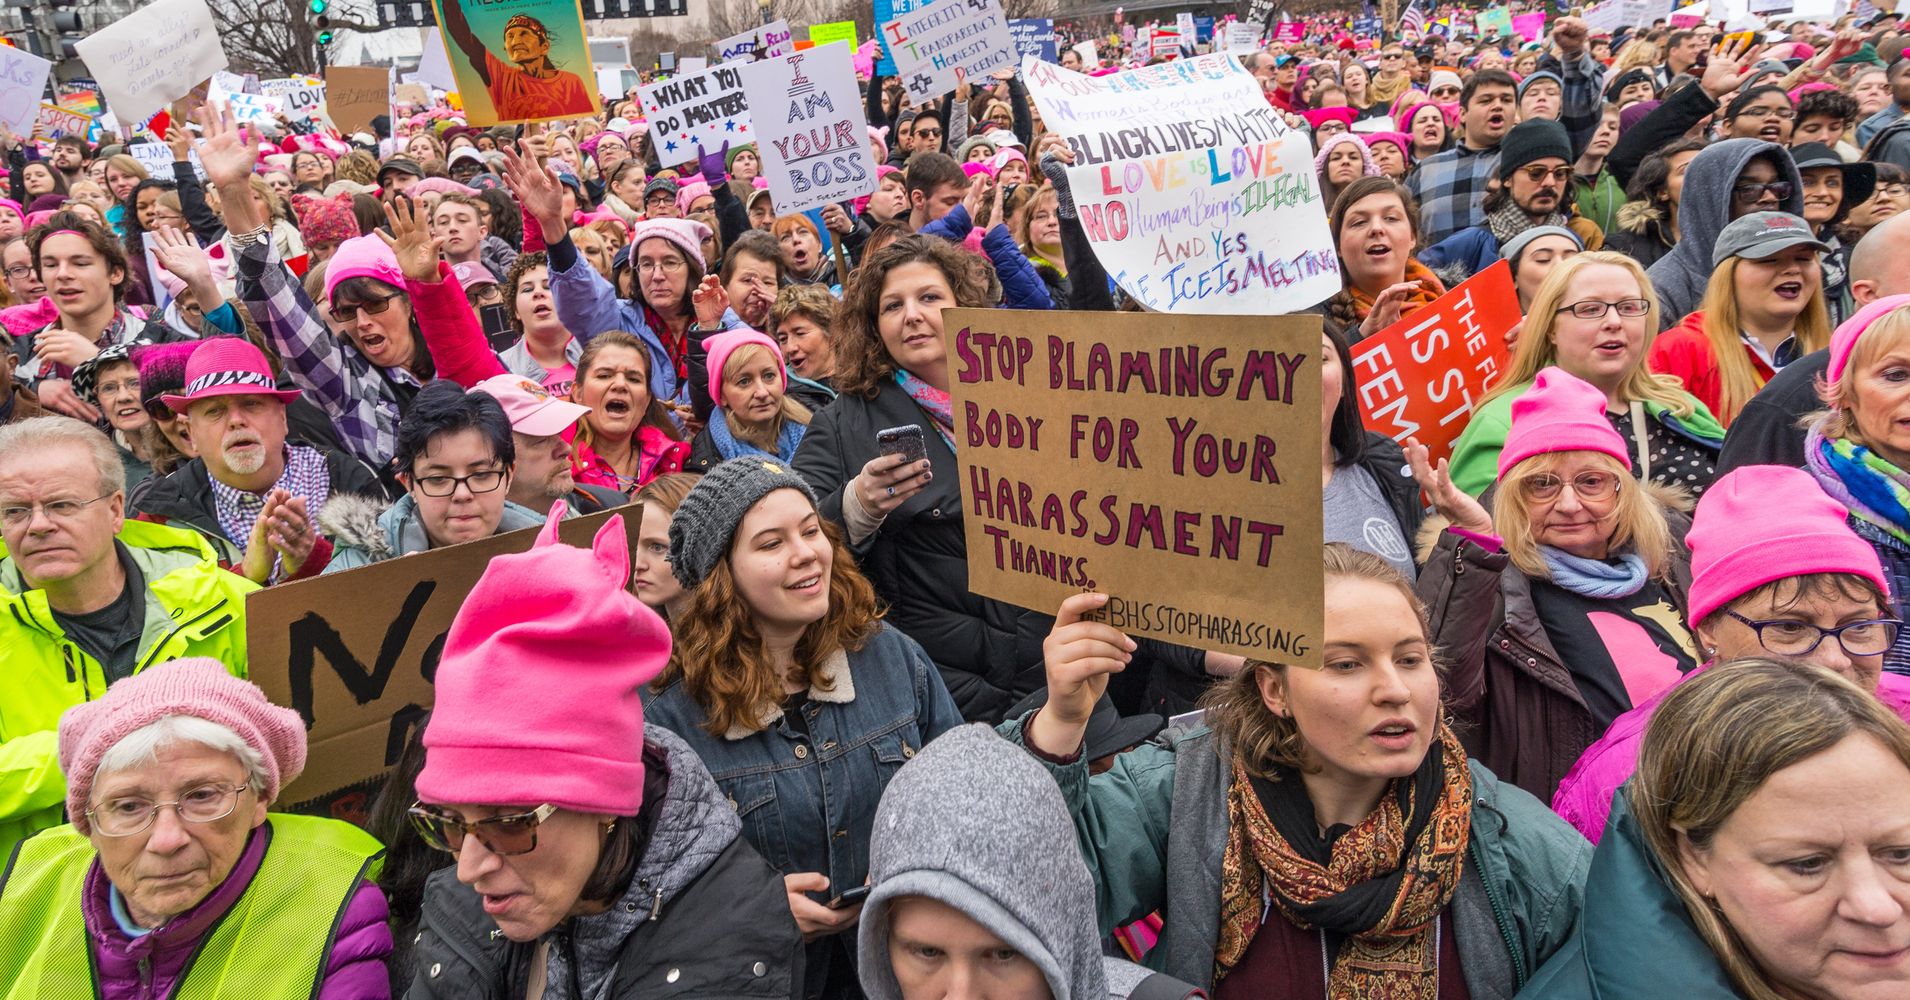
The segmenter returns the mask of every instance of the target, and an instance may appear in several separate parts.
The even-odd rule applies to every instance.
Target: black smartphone
[[[920,425],[911,424],[880,430],[877,435],[878,450],[881,455],[899,454],[904,457],[904,464],[926,460],[926,448],[923,430]]]
[[[830,909],[841,909],[861,903],[871,892],[873,886],[863,885],[851,889],[837,896],[827,904]]]

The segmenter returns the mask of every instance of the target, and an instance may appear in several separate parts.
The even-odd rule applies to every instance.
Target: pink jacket
[[[170,995],[202,940],[243,893],[258,870],[266,850],[268,837],[255,829],[241,857],[220,887],[194,908],[168,921],[166,925],[136,939],[124,934],[110,910],[107,879],[96,859],[84,883],[82,909],[98,972],[98,996],[105,1000],[149,1000]],[[347,905],[324,968],[316,1000],[390,1000],[390,981],[386,964],[393,950],[386,898],[375,884],[364,882]],[[269,957],[273,942],[256,942],[262,958]],[[143,978],[140,963],[149,963]]]
[[[1615,719],[1600,739],[1587,748],[1567,774],[1552,799],[1552,809],[1596,845],[1605,828],[1614,794],[1633,775],[1645,730],[1661,700],[1679,685],[1675,684]],[[1885,672],[1880,677],[1876,694],[1879,700],[1905,720],[1910,722],[1910,678]],[[1685,676],[1687,681],[1712,665],[1707,664]]]

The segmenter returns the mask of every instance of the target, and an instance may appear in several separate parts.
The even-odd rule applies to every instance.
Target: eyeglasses
[[[1793,120],[1796,116],[1795,110],[1790,108],[1774,108],[1759,106],[1754,106],[1741,109],[1738,113],[1738,117],[1757,119],[1774,116],[1781,120]]]
[[[83,508],[115,495],[116,491],[85,501],[70,499],[50,501],[38,504],[0,506],[0,522],[10,527],[18,527],[30,522],[36,509],[44,512],[49,519],[57,521],[68,521],[78,516]]]
[[[475,495],[494,491],[501,486],[506,474],[501,470],[487,470],[460,477],[444,475],[438,475],[417,477],[413,480],[420,492],[427,497],[447,497],[453,495],[461,484]]]
[[[639,259],[636,268],[640,273],[647,273],[657,271],[668,273],[674,273],[684,270],[687,266],[687,262],[681,258],[673,257],[661,259]]]
[[[454,854],[461,852],[466,835],[474,835],[489,852],[502,856],[515,856],[529,853],[537,847],[537,827],[557,811],[557,807],[547,803],[527,812],[499,815],[471,822],[422,803],[415,803],[408,811],[414,827],[426,844],[435,849]]]
[[[1563,165],[1553,168],[1546,168],[1535,164],[1524,168],[1520,171],[1531,181],[1535,183],[1542,183],[1549,178],[1554,181],[1563,184],[1570,180],[1573,172],[1573,167],[1569,165]]]
[[[1611,499],[1620,489],[1620,477],[1610,473],[1598,472],[1583,472],[1569,480],[1549,474],[1536,475],[1526,479],[1521,484],[1522,493],[1529,502],[1547,502],[1558,498],[1568,484],[1581,502],[1598,502]]]
[[[5,277],[11,280],[18,280],[26,278],[30,276],[34,273],[31,265],[17,265],[3,269]]]
[[[360,312],[370,315],[383,314],[389,309],[391,302],[400,296],[392,295],[358,304],[333,305],[329,310],[334,321],[343,324],[355,323]]]
[[[1643,298],[1628,298],[1610,302],[1598,300],[1583,300],[1556,309],[1555,314],[1569,312],[1576,318],[1587,320],[1595,320],[1603,318],[1609,310],[1615,310],[1620,317],[1629,318],[1637,318],[1646,315],[1650,309],[1650,301]]]
[[[1788,656],[1802,656],[1810,654],[1827,638],[1835,638],[1845,653],[1852,656],[1871,656],[1883,654],[1893,646],[1902,622],[1896,619],[1883,618],[1860,621],[1829,629],[1824,629],[1809,623],[1789,620],[1752,620],[1729,610],[1725,614],[1755,631],[1761,645],[1770,652]]]
[[[1767,183],[1750,183],[1734,185],[1732,192],[1735,201],[1741,205],[1749,205],[1761,200],[1766,191],[1779,201],[1787,200],[1793,192],[1793,183],[1786,181],[1775,181]]]
[[[1900,184],[1884,184],[1878,186],[1876,190],[1878,194],[1894,197],[1900,197],[1910,194],[1910,187]],[[14,271],[10,269],[6,272],[10,276],[14,276]]]
[[[193,788],[174,800],[156,802],[134,796],[110,799],[85,812],[94,830],[104,836],[119,838],[142,833],[152,826],[160,809],[172,807],[181,821],[199,824],[215,822],[232,814],[236,807],[238,796],[250,786],[243,784],[233,787],[217,784],[208,784]]]

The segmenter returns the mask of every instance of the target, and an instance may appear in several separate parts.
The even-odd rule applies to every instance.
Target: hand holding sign
[[[1135,641],[1111,625],[1086,618],[1108,605],[1108,594],[1084,593],[1064,598],[1056,614],[1055,624],[1042,644],[1048,696],[1023,738],[1029,746],[1052,755],[1069,755],[1080,749],[1093,709],[1106,690],[1111,675],[1125,670],[1138,646]]]

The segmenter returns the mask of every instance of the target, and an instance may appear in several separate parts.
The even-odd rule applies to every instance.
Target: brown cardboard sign
[[[391,103],[389,69],[381,67],[353,67],[331,66],[324,71],[326,109],[339,133],[348,136],[357,131],[371,131],[372,118],[390,113]]]
[[[306,771],[279,794],[284,808],[359,820],[433,701],[433,677],[453,617],[494,556],[529,550],[540,528],[530,528],[477,541],[396,558],[352,570],[260,590],[247,598],[249,676],[274,703],[296,708],[306,720],[309,750]],[[567,544],[588,547],[595,532],[612,516],[622,515],[630,549],[636,550],[642,505],[633,504],[561,523],[558,535]]]
[[[955,309],[943,314],[964,508],[970,590],[979,594],[1051,614],[1068,595],[1090,589],[1111,595],[1103,618],[1126,632],[1277,663],[1317,664],[1323,623],[1320,332],[1318,317],[1188,317],[1162,314]]]

